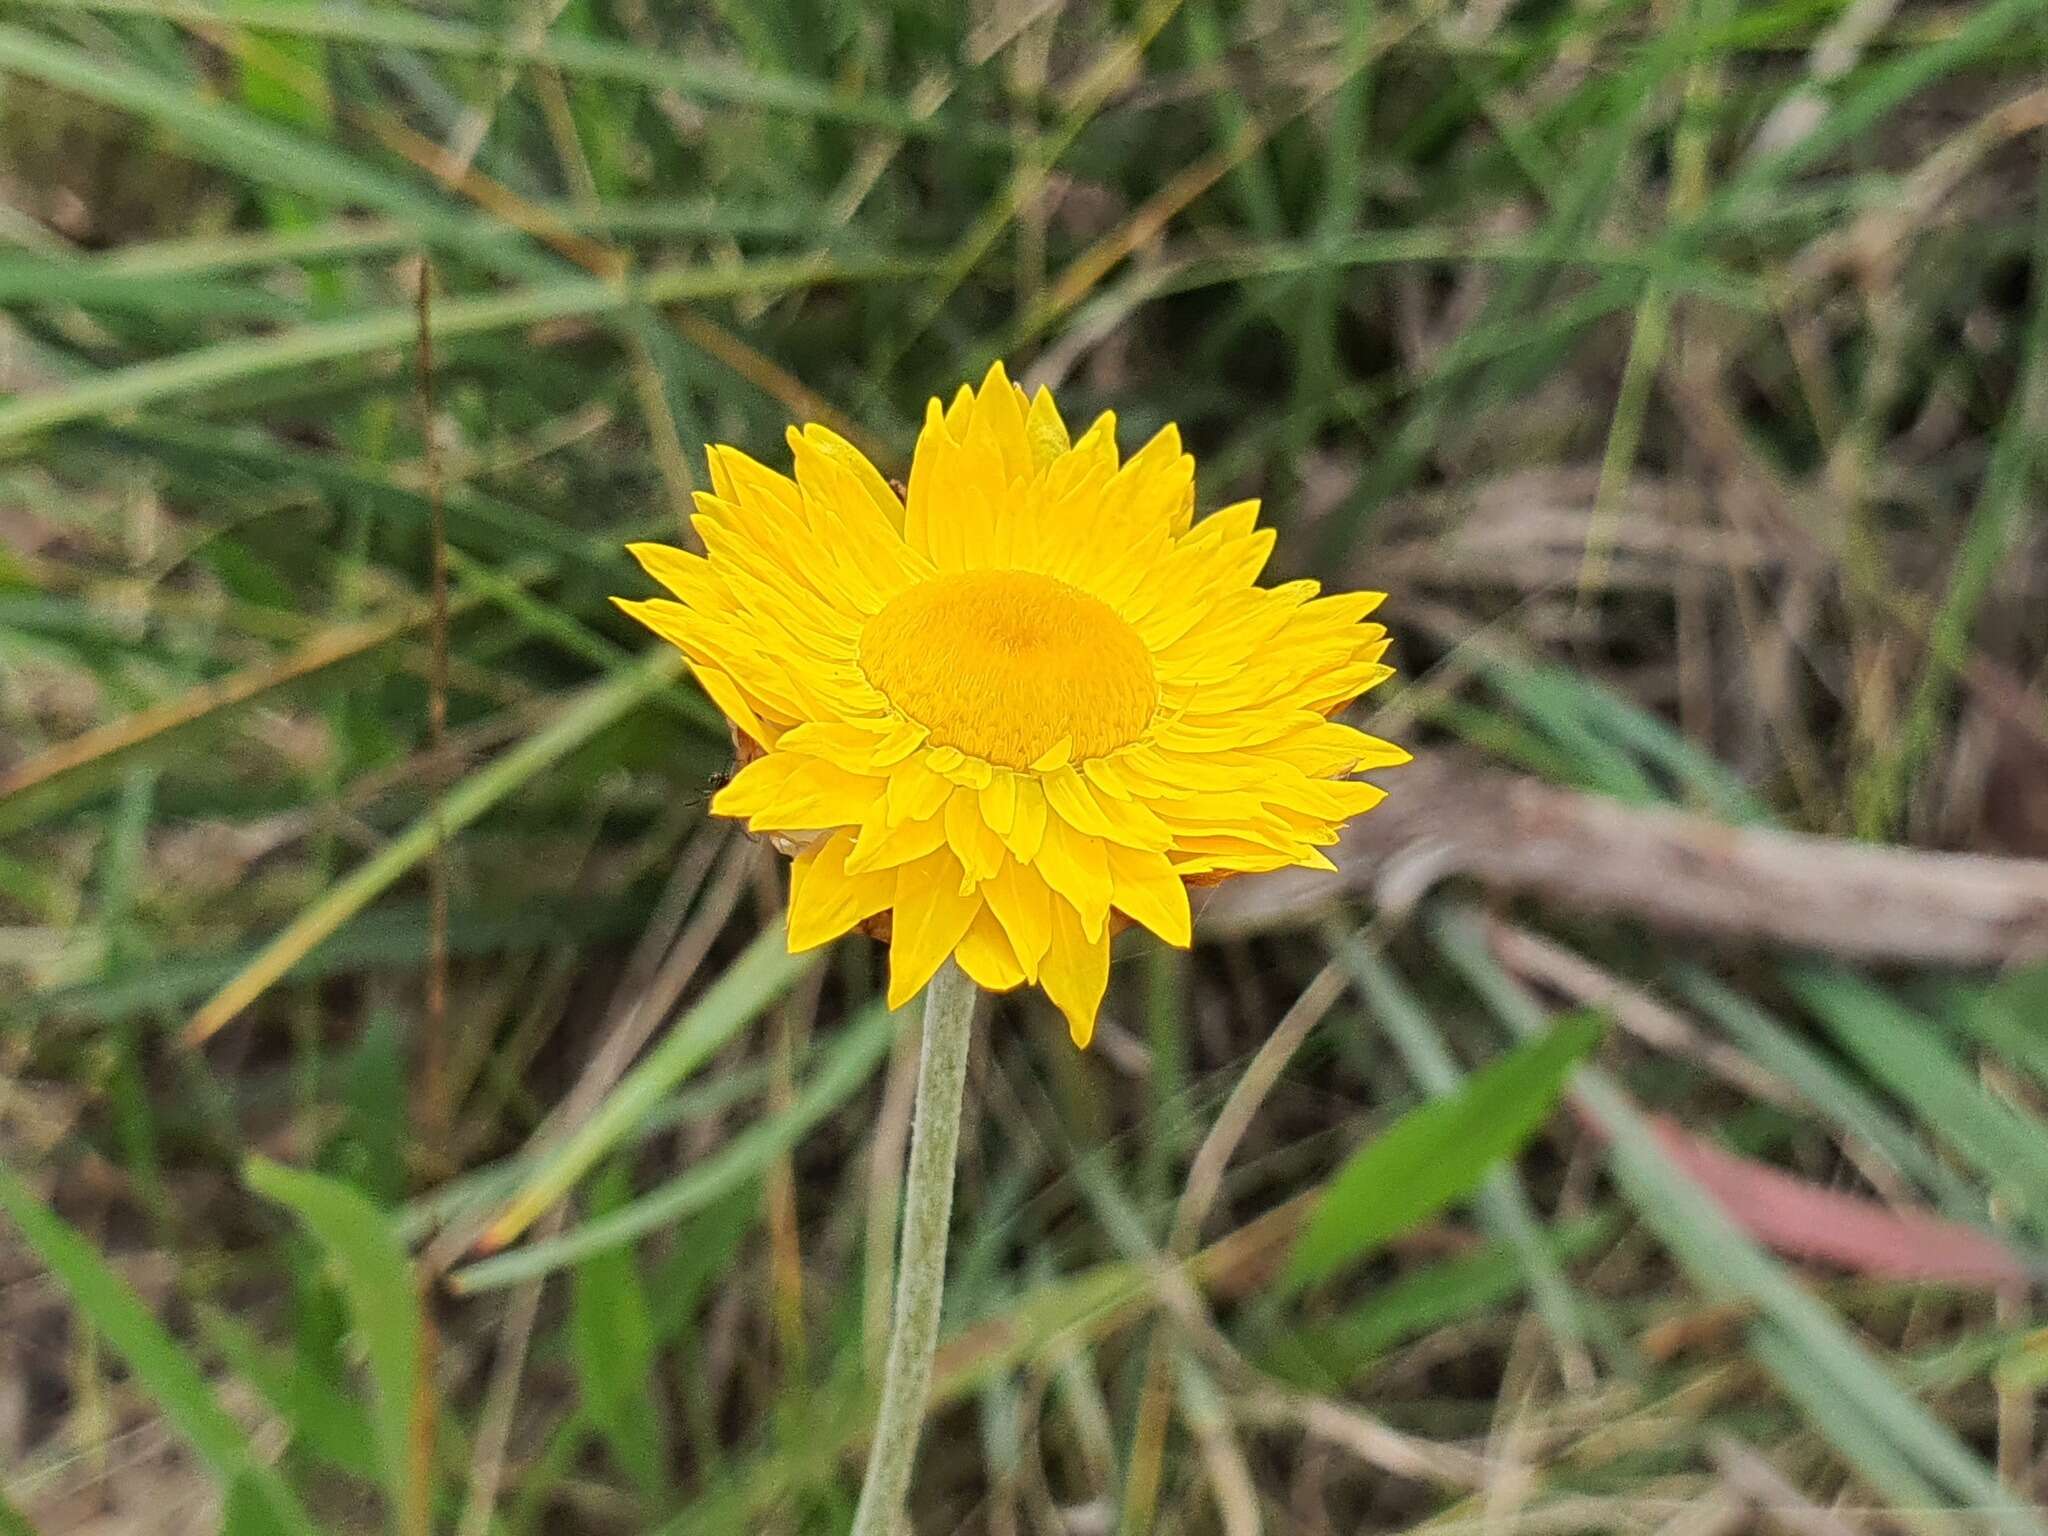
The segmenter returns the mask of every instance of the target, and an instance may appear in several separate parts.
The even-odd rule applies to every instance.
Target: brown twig
[[[2048,862],[1867,845],[1842,839],[1739,826],[1672,809],[1635,806],[1489,768],[1455,752],[1433,752],[1400,770],[1399,789],[1376,812],[1353,823],[1333,855],[1339,875],[1289,871],[1220,888],[1199,914],[1207,938],[1235,937],[1302,922],[1343,899],[1367,895],[1400,912],[1447,878],[1467,877],[1488,890],[1596,915],[1622,917],[1667,931],[1786,946],[1859,959],[1947,965],[2008,965],[2048,956]]]

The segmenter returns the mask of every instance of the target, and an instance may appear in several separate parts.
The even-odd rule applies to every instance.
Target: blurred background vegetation
[[[2041,0],[1483,0],[1437,3],[489,0],[424,7],[287,0],[14,0],[0,28],[0,1533],[816,1533],[845,1528],[882,1337],[914,1038],[879,1010],[871,945],[782,958],[777,861],[703,814],[730,743],[703,699],[605,601],[643,588],[620,543],[678,531],[710,440],[779,462],[788,421],[838,424],[899,473],[924,401],[1002,358],[1081,420],[1116,409],[1126,449],[1176,420],[1200,459],[1202,507],[1257,494],[1282,534],[1274,574],[1386,589],[1401,671],[1367,724],[1423,750],[1323,883],[1243,882],[1202,909],[1197,950],[1121,949],[1097,1047],[1077,1055],[1042,997],[1020,993],[984,1020],[973,1070],[941,1385],[919,1472],[918,1529],[999,1533],[2044,1530],[2033,1301],[2048,1225],[2048,555],[2039,514],[2048,426],[2048,6]],[[422,255],[435,279],[431,410],[413,343]],[[489,1260],[474,1241],[512,1200],[530,1232]],[[446,744],[429,739],[437,631],[446,633]],[[431,601],[436,501],[445,502],[446,626]]]

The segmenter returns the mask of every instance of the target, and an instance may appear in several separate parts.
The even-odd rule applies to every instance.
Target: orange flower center
[[[1102,601],[1054,578],[1024,571],[985,570],[938,577],[903,593],[868,621],[859,640],[859,660],[865,675],[897,711],[928,730],[931,741],[1006,768],[1028,768],[1065,741],[1075,761],[1106,754],[1135,740],[1151,721],[1158,697],[1151,655],[1136,632]]]

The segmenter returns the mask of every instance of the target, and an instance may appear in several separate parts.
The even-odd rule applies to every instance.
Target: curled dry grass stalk
[[[913,1509],[922,1530],[1736,1529],[1758,1517],[1858,1532],[1904,1518],[2031,1532],[2045,1491],[2034,1292],[2048,1235],[2044,546],[2044,28],[2038,0],[1933,8],[1243,6],[1192,0],[1123,7],[514,6],[471,13],[218,0],[30,0],[0,30],[0,1530],[840,1531],[851,1516],[887,1311],[912,1067],[859,945],[792,962],[749,846],[707,829],[704,800],[730,749],[711,709],[612,616],[623,539],[675,537],[704,441],[771,454],[787,420],[827,420],[900,464],[924,400],[1000,354],[1136,435],[1176,418],[1202,455],[1204,508],[1263,495],[1285,575],[1388,588],[1404,679],[1374,727],[1432,748],[1346,846],[1338,881],[1246,885],[1207,904],[1191,960],[1120,959],[1096,1047],[1077,1059],[1035,1004],[1004,1003],[976,1034],[942,1347]],[[1613,1023],[1552,1114],[1569,1063],[1547,1025],[1589,1003]],[[1446,1132],[1510,1102],[1540,1131],[1514,1160]],[[420,253],[434,267],[432,411],[413,389]],[[422,1000],[446,878],[445,1028]]]

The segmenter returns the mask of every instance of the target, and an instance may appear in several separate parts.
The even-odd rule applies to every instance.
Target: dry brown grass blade
[[[1277,1275],[1287,1252],[1320,1194],[1319,1188],[1294,1197],[1213,1242],[1185,1262],[1185,1273],[1192,1283],[1218,1296],[1239,1297],[1255,1292]],[[1021,1363],[1031,1338],[1012,1317],[999,1317],[956,1334],[942,1345],[935,1367],[934,1402],[946,1400],[993,1365]],[[1119,1328],[1157,1305],[1157,1289],[1135,1285],[1128,1300],[1089,1318],[1084,1330],[1088,1337],[1099,1337]]]
[[[1772,1525],[1794,1536],[1858,1536],[1866,1527],[1810,1500],[1755,1449],[1724,1433],[1714,1436],[1709,1450],[1728,1487],[1753,1505],[1759,1515],[1767,1514]]]
[[[408,1477],[403,1508],[397,1512],[401,1536],[432,1536],[436,1446],[440,1421],[437,1368],[441,1349],[440,1335],[433,1310],[430,1285],[423,1283],[414,1285],[419,1316],[421,1353],[414,1381],[409,1426],[411,1449],[407,1457]]]
[[[449,887],[447,836],[441,793],[448,767],[447,756],[449,589],[445,505],[435,418],[435,387],[431,313],[434,271],[431,259],[422,255],[417,274],[418,351],[416,372],[426,494],[429,511],[430,579],[430,653],[428,683],[427,753],[431,768],[433,846],[427,858],[429,925],[421,1089],[425,1141],[433,1156],[445,1155],[451,1112],[448,1029]]]
[[[476,205],[535,238],[603,280],[618,281],[632,267],[629,258],[605,244],[571,228],[546,209],[532,203],[485,174],[463,164],[437,143],[385,114],[349,109],[348,113],[382,143]]]
[[[1330,1399],[1300,1393],[1270,1390],[1251,1395],[1242,1406],[1242,1414],[1250,1422],[1290,1426],[1339,1448],[1364,1463],[1397,1476],[1424,1482],[1482,1487],[1494,1469],[1486,1459],[1459,1448],[1432,1443],[1398,1431],[1362,1411]]]
[[[618,282],[631,270],[630,255],[565,227],[559,220],[483,174],[459,162],[441,147],[396,121],[379,118],[368,126],[391,148],[479,206],[527,232],[601,279]],[[667,317],[685,339],[779,402],[797,419],[822,423],[860,447],[888,472],[900,459],[839,408],[736,335],[693,310],[674,307]]]
[[[572,229],[549,212],[472,168],[464,158],[441,147],[389,113],[335,98],[323,73],[247,30],[188,17],[178,18],[189,30],[223,52],[287,86],[305,100],[325,106],[449,188],[597,275],[617,278],[626,270],[616,252]]]
[[[1238,1438],[1227,1401],[1195,1360],[1184,1356],[1180,1359],[1178,1384],[1181,1415],[1193,1438],[1209,1483],[1224,1536],[1260,1536],[1262,1528],[1256,1482]]]
[[[517,1288],[509,1301],[496,1343],[496,1350],[470,1463],[467,1493],[456,1536],[485,1536],[490,1529],[507,1461],[507,1455],[544,1283],[537,1278]],[[544,1218],[538,1230],[544,1238],[556,1235],[566,1220],[567,1206],[558,1206]]]
[[[1200,913],[1199,926],[1210,937],[1237,936],[1303,922],[1347,898],[1370,894],[1383,906],[1404,912],[1439,882],[1462,876],[1498,894],[1531,896],[1576,912],[1624,918],[1666,931],[1788,946],[1851,958],[1942,965],[2008,965],[2048,956],[2048,862],[1906,849],[1725,823],[1682,811],[1636,806],[1486,767],[1455,752],[1433,752],[1400,770],[1399,793],[1350,827],[1334,854],[1338,877],[1291,871],[1220,888]]]
[[[248,669],[217,681],[198,685],[164,704],[153,706],[84,733],[45,750],[0,775],[0,822],[8,802],[63,776],[156,742],[176,730],[197,724],[210,715],[249,702],[272,691],[368,653],[430,620],[431,608],[424,604],[395,616],[339,626],[313,638],[278,661]]]
[[[1501,923],[1495,930],[1496,949],[1505,964],[1519,975],[1609,1014],[1618,1026],[1651,1048],[1692,1063],[1755,1099],[1785,1109],[1803,1111],[1807,1105],[1791,1087],[1740,1049],[1711,1035],[1646,992],[1605,971],[1570,948],[1524,928]]]
[[[670,321],[687,340],[783,404],[795,419],[823,424],[861,449],[886,475],[899,473],[907,461],[901,452],[874,436],[846,413],[744,340],[694,311],[677,308],[670,312]]]
[[[441,147],[401,123],[380,116],[368,125],[388,146],[479,206],[517,226],[605,281],[619,281],[632,269],[631,255],[565,227],[561,221],[444,151]],[[822,423],[857,445],[889,473],[900,459],[830,401],[730,331],[693,310],[675,306],[667,317],[686,340],[780,403],[797,419]],[[655,426],[657,447],[664,436]]]

